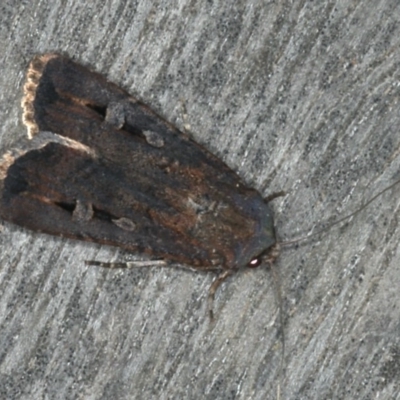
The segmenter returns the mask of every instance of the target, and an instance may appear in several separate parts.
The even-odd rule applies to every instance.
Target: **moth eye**
[[[250,268],[255,268],[259,266],[262,262],[262,257],[260,256],[256,257],[254,257],[248,264],[247,266]]]

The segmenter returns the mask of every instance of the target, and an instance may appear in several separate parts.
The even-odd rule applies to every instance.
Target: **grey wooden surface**
[[[305,244],[284,249],[276,265],[280,275],[283,298],[286,349],[283,375],[279,378],[281,347],[275,285],[270,271],[263,267],[235,276],[218,291],[215,307],[217,322],[211,327],[206,314],[206,295],[213,276],[174,269],[109,270],[85,266],[85,259],[108,261],[139,257],[101,246],[40,235],[3,222],[0,238],[0,399],[275,399],[280,382],[282,399],[400,399],[400,295],[399,200],[400,190],[397,186],[348,223]],[[189,122],[192,135],[238,172],[248,184],[266,195],[284,189],[288,195],[273,202],[278,235],[282,241],[300,235],[335,215],[350,212],[400,176],[400,24],[400,5],[397,0],[369,1],[188,1],[99,1],[2,1],[0,7],[0,146],[4,150],[26,135],[21,119],[20,105],[25,69],[33,54],[60,51],[108,76],[179,127]],[[186,122],[181,107],[183,99],[186,110]]]

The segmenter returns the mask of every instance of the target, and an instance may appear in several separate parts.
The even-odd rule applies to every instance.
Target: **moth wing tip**
[[[29,139],[32,139],[39,131],[37,124],[34,117],[34,102],[36,95],[37,88],[40,82],[46,64],[52,59],[59,57],[61,56],[56,53],[48,53],[40,55],[36,55],[31,61],[28,67],[23,91],[24,93],[21,103],[23,112],[22,115],[22,120],[27,129],[27,134]]]

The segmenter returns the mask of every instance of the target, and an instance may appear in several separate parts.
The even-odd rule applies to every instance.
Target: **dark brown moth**
[[[34,57],[29,66],[23,102],[23,119],[28,128],[29,139],[4,155],[0,163],[0,215],[3,219],[35,231],[116,246],[134,252],[145,253],[155,258],[186,265],[197,270],[216,271],[220,274],[213,286],[212,292],[224,278],[243,267],[259,265],[263,258],[271,261],[276,255],[276,242],[272,213],[267,203],[256,190],[246,187],[238,176],[223,162],[189,137],[151,111],[148,107],[102,76],[57,53]]]

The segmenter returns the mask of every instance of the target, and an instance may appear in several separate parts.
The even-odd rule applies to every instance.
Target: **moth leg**
[[[276,198],[285,196],[286,194],[286,192],[282,191],[274,193],[264,198],[264,200],[267,204],[268,203]]]
[[[105,262],[88,260],[84,262],[86,265],[97,266],[113,269],[118,268],[131,268],[146,267],[159,266],[163,266],[167,265],[167,262],[163,260],[149,260],[141,261],[115,262]]]
[[[214,319],[213,308],[213,304],[215,296],[215,293],[218,288],[228,277],[232,275],[235,271],[230,269],[226,269],[228,270],[223,270],[215,279],[212,283],[209,289],[208,300],[208,305],[210,320],[213,321]]]
[[[279,243],[275,243],[274,245],[270,247],[265,255],[263,255],[263,262],[267,264],[271,267],[272,267],[278,257],[279,257],[281,248]]]
[[[180,100],[181,111],[180,111],[183,124],[183,132],[188,135],[190,136],[190,132],[191,128],[190,124],[188,121],[188,116],[184,98]]]

